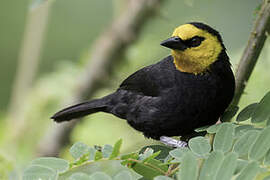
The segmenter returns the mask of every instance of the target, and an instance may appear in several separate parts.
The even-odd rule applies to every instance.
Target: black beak
[[[174,37],[172,37],[167,39],[163,41],[162,41],[160,45],[161,45],[168,48],[175,50],[184,50],[188,47],[183,43],[182,39],[176,36]]]

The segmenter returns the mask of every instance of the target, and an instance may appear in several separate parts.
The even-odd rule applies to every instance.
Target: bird
[[[110,113],[122,119],[125,119],[129,125],[138,131],[142,132],[145,137],[159,140],[165,144],[176,147],[180,147],[188,145],[185,141],[175,140],[171,136],[185,136],[194,133],[195,129],[203,126],[215,124],[231,102],[233,98],[235,89],[235,80],[230,61],[228,56],[221,36],[219,32],[205,23],[199,22],[188,22],[177,27],[169,38],[161,42],[160,45],[170,49],[171,54],[154,64],[145,67],[132,74],[124,80],[116,91],[106,96],[71,106],[57,112],[51,118],[57,122],[68,121],[98,112]]]

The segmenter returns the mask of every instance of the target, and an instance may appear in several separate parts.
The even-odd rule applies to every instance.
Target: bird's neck
[[[182,72],[190,73],[195,74],[195,75],[204,73],[208,68],[209,70],[209,66],[207,66],[204,64],[196,62],[198,61],[198,59],[195,61],[191,59],[192,58],[186,56],[182,54],[174,53],[172,51],[172,54],[174,61],[173,61],[175,65],[176,69]]]

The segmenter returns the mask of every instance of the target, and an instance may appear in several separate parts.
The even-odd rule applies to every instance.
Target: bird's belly
[[[186,135],[192,133],[194,129],[202,126],[214,124],[218,119],[222,112],[212,112],[216,106],[216,102],[210,102],[208,98],[211,96],[205,96],[206,98],[201,98],[202,102],[192,101],[162,101],[157,101],[156,104],[151,104],[147,103],[141,104],[132,108],[130,112],[126,118],[129,124],[134,128],[139,131],[143,132],[146,137],[150,137],[154,139],[159,139],[160,136],[181,136]],[[177,100],[177,97],[174,97],[174,100]]]

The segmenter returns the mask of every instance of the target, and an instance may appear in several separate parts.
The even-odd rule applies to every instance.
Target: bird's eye
[[[200,45],[201,43],[205,38],[203,37],[196,36],[192,38],[187,42],[190,47],[196,47]]]

